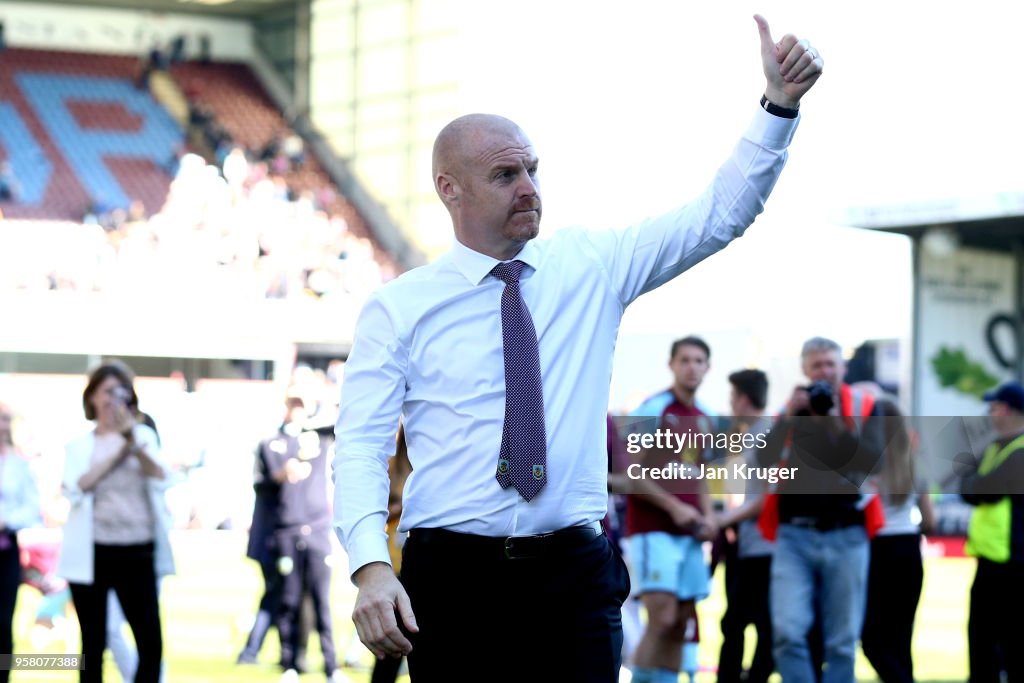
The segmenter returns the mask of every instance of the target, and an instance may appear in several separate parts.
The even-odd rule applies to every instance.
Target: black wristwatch
[[[766,95],[763,95],[760,102],[762,108],[770,114],[784,118],[795,119],[798,115],[800,111],[796,108],[787,108],[779,106],[769,101]]]

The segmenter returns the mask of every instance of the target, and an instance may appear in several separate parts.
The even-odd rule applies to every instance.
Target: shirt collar
[[[481,284],[499,260],[471,249],[455,239],[450,254],[455,267],[474,286]],[[524,262],[528,268],[522,274],[527,276],[538,269],[541,259],[541,253],[535,243],[536,240],[530,240],[523,247],[511,260],[518,260]]]

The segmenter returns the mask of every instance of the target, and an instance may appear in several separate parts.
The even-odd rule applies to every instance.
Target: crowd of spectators
[[[396,274],[389,266],[381,266],[370,241],[351,232],[345,217],[331,207],[338,205],[334,189],[298,190],[287,182],[285,173],[305,163],[302,139],[284,132],[254,154],[227,139],[215,148],[215,163],[182,148],[167,167],[173,177],[165,204],[149,217],[140,201],[125,209],[94,204],[85,211],[81,225],[37,222],[0,228],[0,277],[0,288],[146,293],[166,290],[171,281],[179,294],[189,290],[201,295],[225,295],[241,299],[350,296],[362,297]],[[25,249],[38,241],[38,249]]]

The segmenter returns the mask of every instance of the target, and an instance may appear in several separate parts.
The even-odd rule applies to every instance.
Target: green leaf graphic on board
[[[941,386],[953,388],[960,392],[980,399],[983,394],[998,383],[998,378],[988,373],[984,367],[978,362],[971,360],[961,348],[951,349],[944,346],[931,358],[931,364]]]

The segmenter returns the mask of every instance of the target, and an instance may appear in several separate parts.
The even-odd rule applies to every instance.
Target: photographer
[[[865,513],[876,509],[876,498],[861,494],[863,484],[878,462],[884,444],[880,420],[865,419],[875,414],[873,398],[844,384],[845,366],[838,343],[818,336],[807,341],[802,348],[802,369],[811,384],[796,388],[761,453],[762,467],[783,463],[798,468],[799,476],[780,485],[777,494],[767,498],[760,525],[766,536],[777,538],[772,566],[770,596],[776,667],[786,683],[812,681],[820,679],[807,638],[818,615],[824,643],[824,682],[853,681],[856,647],[863,618],[869,553],[868,528],[877,521]]]
[[[121,362],[108,362],[91,373],[82,398],[86,418],[95,421],[96,429],[67,444],[63,488],[71,504],[65,528],[57,574],[68,581],[81,626],[83,664],[80,681],[102,681],[109,590],[114,589],[131,629],[139,654],[135,683],[157,683],[161,674],[162,640],[156,577],[174,572],[165,516],[164,485],[166,470],[159,457],[159,445],[154,430],[139,421],[138,399],[133,386],[133,372]]]

